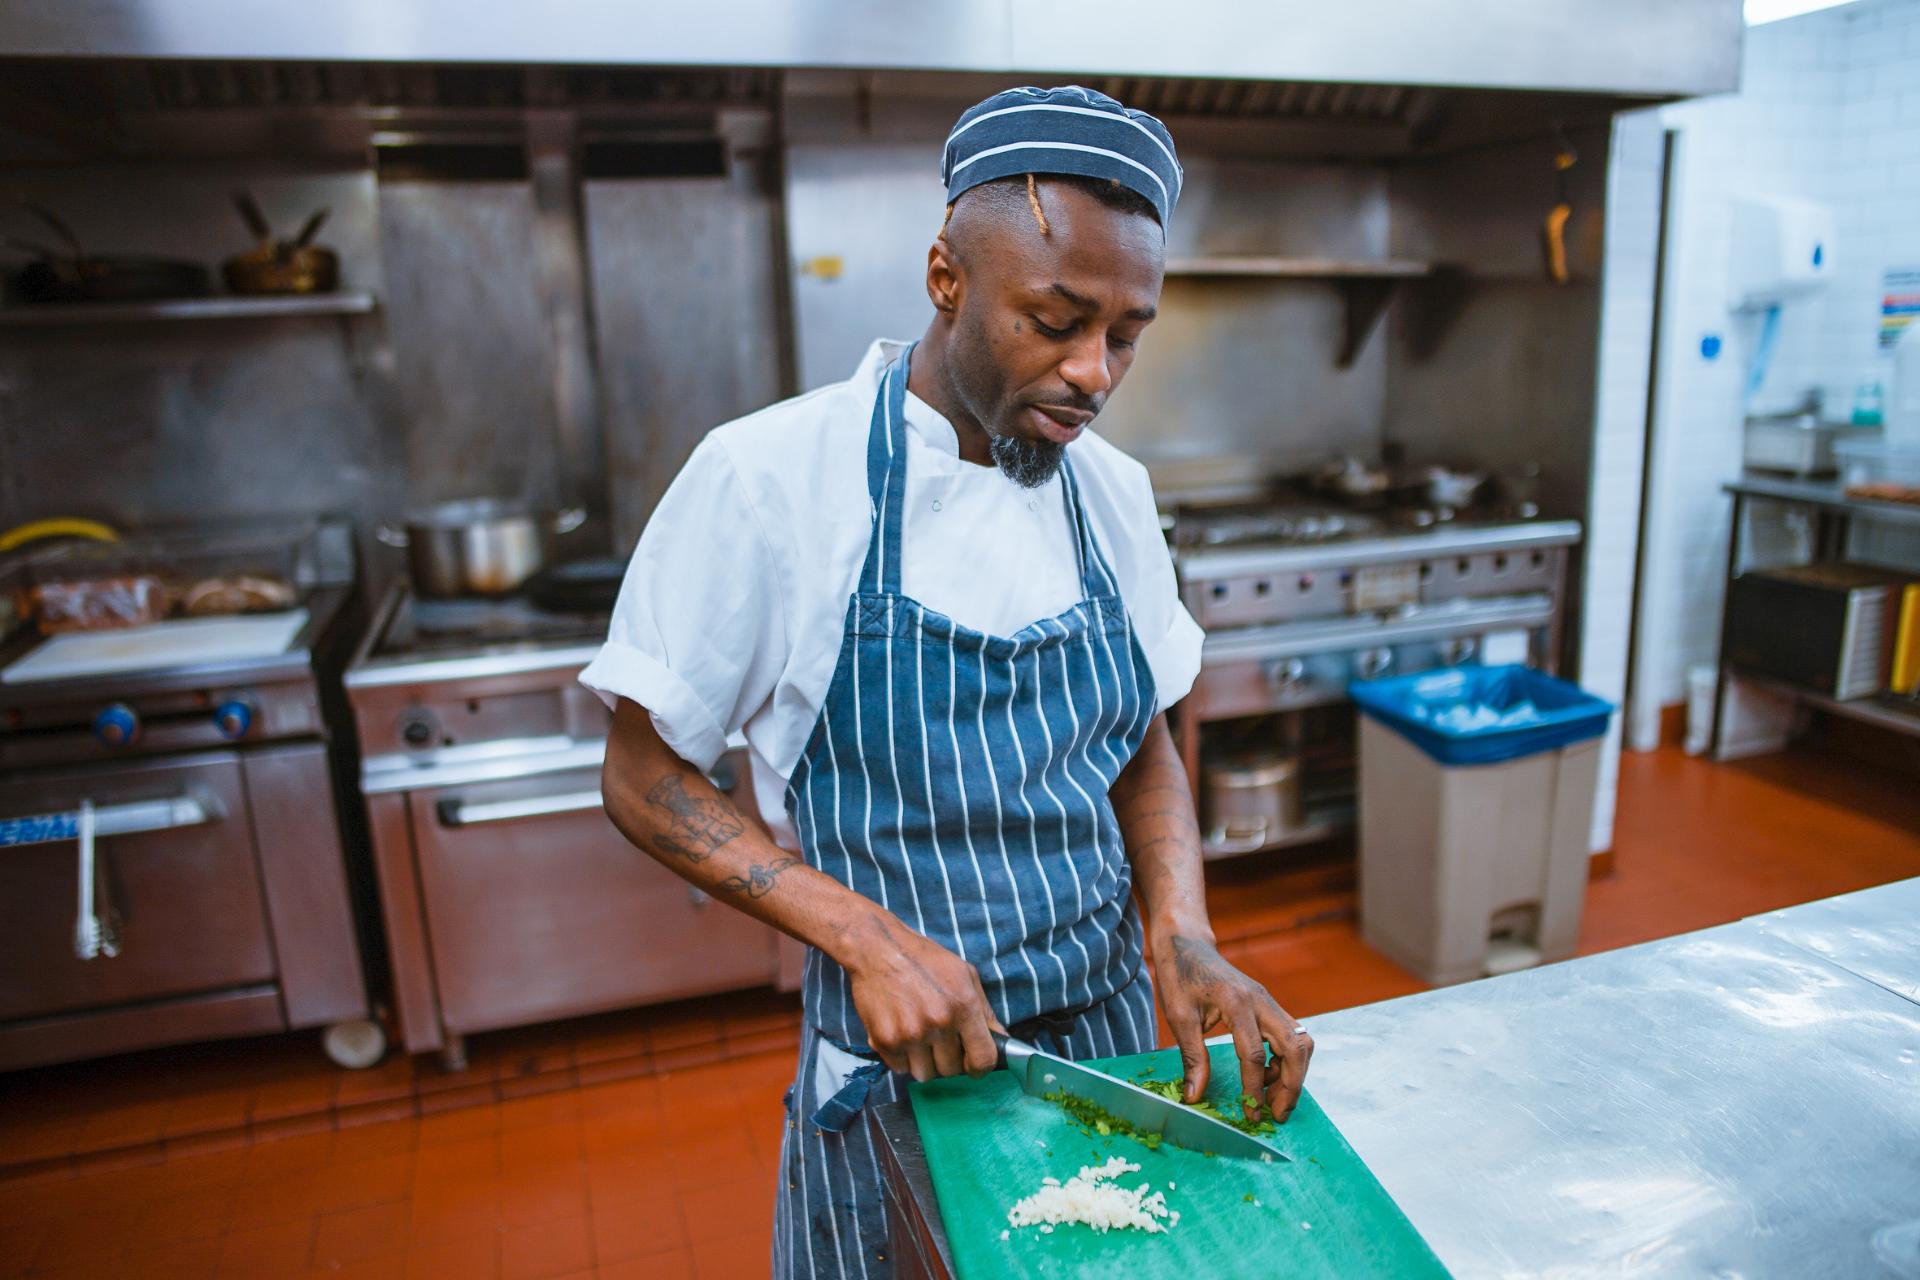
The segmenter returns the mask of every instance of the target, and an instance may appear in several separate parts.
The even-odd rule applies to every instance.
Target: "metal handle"
[[[92,808],[93,834],[98,837],[177,829],[202,824],[220,816],[208,803],[192,796],[97,807]],[[81,809],[0,820],[0,847],[54,843],[78,839],[81,833]]]
[[[83,799],[76,813],[77,825],[76,837],[77,841],[78,903],[73,942],[75,956],[82,960],[92,960],[100,954],[101,930],[94,908],[95,866],[95,813],[91,802]]]
[[[1268,841],[1269,823],[1264,819],[1259,819],[1257,826],[1236,827],[1233,823],[1223,823],[1215,826],[1206,839],[1207,846],[1212,850],[1222,853],[1235,854],[1252,852],[1263,847]]]
[[[598,788],[500,801],[466,802],[453,798],[442,799],[436,807],[442,826],[456,827],[596,810],[603,808],[602,794]]]
[[[586,522],[587,514],[584,508],[574,507],[564,509],[557,513],[554,519],[554,530],[556,534],[567,534],[577,529]]]

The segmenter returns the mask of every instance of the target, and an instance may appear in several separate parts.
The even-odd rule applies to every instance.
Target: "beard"
[[[1031,489],[1043,486],[1057,474],[1063,461],[1066,446],[1047,440],[1034,441],[1012,436],[993,434],[989,444],[991,456],[1004,476],[1022,488]]]

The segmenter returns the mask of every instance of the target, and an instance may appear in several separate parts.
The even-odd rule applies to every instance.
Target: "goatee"
[[[990,439],[990,455],[1003,474],[1018,486],[1028,489],[1038,488],[1052,479],[1060,469],[1066,446],[1047,440],[1034,441],[1012,436],[993,434]]]

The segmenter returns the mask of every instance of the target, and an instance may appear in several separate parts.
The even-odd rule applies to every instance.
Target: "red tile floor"
[[[337,1073],[321,1064],[309,1036],[177,1049],[0,1077],[0,1277],[590,1277],[751,1276],[765,1273],[781,1107],[797,1017],[791,997],[754,993],[474,1039],[470,1070],[450,1077],[432,1061],[393,1060],[367,1073]],[[1920,788],[1834,752],[1801,751],[1733,766],[1706,764],[1669,749],[1624,760],[1615,873],[1590,885],[1581,950],[1605,950],[1920,873]],[[1302,1017],[1411,992],[1423,985],[1363,945],[1354,930],[1351,861],[1337,852],[1286,872],[1216,866],[1211,895],[1224,950]]]

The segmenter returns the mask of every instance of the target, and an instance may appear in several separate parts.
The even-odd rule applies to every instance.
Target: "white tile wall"
[[[1712,661],[1717,645],[1726,551],[1728,504],[1719,487],[1739,471],[1745,368],[1760,326],[1756,317],[1730,314],[1727,304],[1729,201],[1737,194],[1767,194],[1818,200],[1836,211],[1832,277],[1824,293],[1785,309],[1775,356],[1754,405],[1762,408],[1791,404],[1807,387],[1820,387],[1831,412],[1845,416],[1860,382],[1888,379],[1875,344],[1881,271],[1892,265],[1920,265],[1920,0],[1870,0],[1749,30],[1740,93],[1641,113],[1678,132],[1653,449],[1649,473],[1650,507],[1627,738],[1638,748],[1656,742],[1659,707],[1684,700],[1687,668]],[[1623,503],[1639,487],[1613,476],[1605,504]],[[1724,340],[1718,360],[1705,359],[1700,342],[1710,333]],[[1607,606],[1589,595],[1589,612]]]

